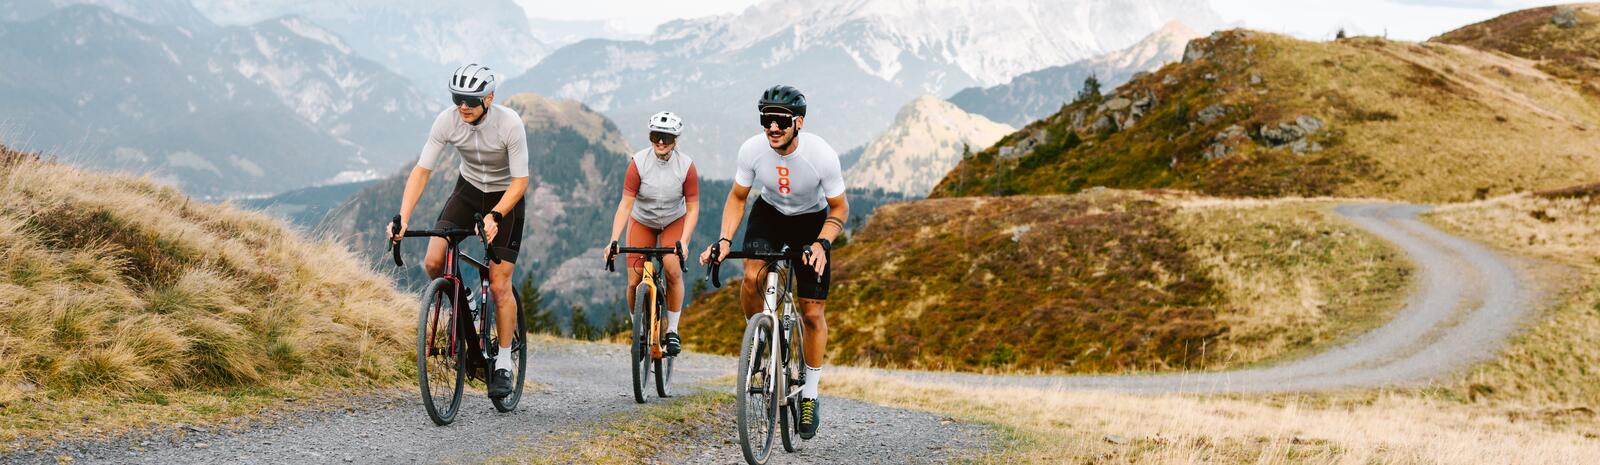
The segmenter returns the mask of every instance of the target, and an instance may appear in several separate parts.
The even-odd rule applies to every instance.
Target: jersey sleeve
[[[824,197],[831,198],[839,196],[845,193],[846,185],[842,175],[842,169],[838,154],[827,144],[823,143],[825,156],[819,168],[822,172],[820,178],[821,189]]]
[[[749,149],[752,142],[748,141],[741,146],[737,159],[737,164],[734,176],[734,180],[737,185],[748,188],[753,185],[755,178],[755,168],[756,156],[753,150]]]
[[[630,159],[628,163],[628,168],[625,177],[624,191],[627,196],[637,197],[642,182],[641,177],[636,164]]]
[[[436,170],[439,159],[446,144],[446,138],[450,128],[451,122],[446,113],[442,113],[436,119],[431,128],[420,155],[417,166],[431,171]]]
[[[530,174],[527,136],[521,116],[512,111],[516,123],[504,129],[508,133],[504,134],[508,145],[507,150],[511,178],[527,178]]]
[[[699,195],[699,186],[697,169],[693,163],[691,163],[686,173],[682,188],[682,191],[686,201],[693,202],[697,200]]]

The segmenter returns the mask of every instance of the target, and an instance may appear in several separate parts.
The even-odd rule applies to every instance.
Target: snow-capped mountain
[[[195,32],[204,32],[215,28],[214,24],[195,8],[189,0],[26,0],[0,2],[0,20],[9,21],[31,21],[66,6],[81,4],[94,5],[106,8],[117,14],[148,23],[174,26]]]
[[[426,94],[441,99],[446,97],[444,86],[450,72],[468,62],[482,63],[498,71],[503,78],[518,75],[539,61],[548,51],[547,47],[533,36],[525,12],[512,0],[476,0],[469,2],[412,0],[193,0],[196,7],[214,22],[224,25],[250,24],[285,15],[304,17],[338,34],[359,54],[373,60],[410,79]]]
[[[413,155],[429,119],[420,94],[405,79],[353,54],[330,34],[292,16],[249,26],[218,28],[209,33],[133,19],[95,5],[77,5],[59,9],[29,21],[0,23],[0,135],[13,148],[48,151],[87,165],[147,173],[201,196],[232,196],[275,192],[393,168]],[[410,144],[395,144],[396,134],[405,134]]]
[[[894,124],[866,147],[860,159],[846,174],[848,187],[877,188],[919,197],[924,196],[958,163],[965,152],[977,153],[1016,129],[963,111],[952,104],[934,96],[923,96],[906,105],[896,116]]]
[[[951,97],[950,101],[966,111],[982,115],[990,119],[1019,127],[1054,113],[1065,103],[1073,99],[1087,77],[1093,75],[1100,81],[1102,90],[1109,90],[1125,82],[1138,72],[1155,70],[1166,64],[1181,59],[1187,42],[1203,35],[1179,21],[1172,21],[1132,46],[1115,52],[1061,66],[1052,67],[1023,74],[1004,84],[991,87],[976,87],[965,89]]]
[[[376,168],[386,168],[416,156],[433,115],[445,106],[428,98],[407,80],[376,63],[359,57],[339,36],[300,17],[286,16],[247,26],[221,29],[211,48],[217,60],[232,60],[208,64],[234,70],[240,75],[267,88],[300,117],[335,137],[359,145],[361,158]]]
[[[564,47],[507,85],[516,92],[528,90],[581,101],[615,119],[630,141],[643,145],[645,117],[656,111],[671,110],[684,115],[690,128],[685,137],[686,149],[705,154],[706,176],[728,177],[735,147],[757,130],[754,102],[762,89],[777,83],[792,84],[806,92],[812,105],[806,129],[827,138],[836,148],[863,145],[890,123],[900,105],[926,93],[945,97],[963,87],[1001,83],[1020,73],[1079,60],[1128,46],[1171,20],[1180,18],[1206,28],[1221,22],[1205,0],[1089,0],[1071,3],[1054,0],[826,0],[799,2],[769,0],[735,14],[666,23],[645,41],[588,40]]]

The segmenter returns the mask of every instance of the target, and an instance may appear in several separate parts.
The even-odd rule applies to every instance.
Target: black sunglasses
[[[480,107],[484,104],[484,100],[482,97],[459,95],[461,94],[452,94],[452,101],[457,106],[464,104],[466,104],[468,108],[476,108]]]
[[[769,128],[771,125],[776,124],[779,130],[786,130],[793,126],[796,117],[795,115],[776,113],[760,113],[760,119],[761,125],[763,129]]]
[[[670,145],[675,143],[677,136],[672,134],[657,132],[651,132],[649,135],[649,140],[653,143],[666,145]]]

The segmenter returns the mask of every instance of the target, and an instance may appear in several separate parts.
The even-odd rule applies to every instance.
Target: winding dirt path
[[[1472,241],[1447,234],[1417,219],[1430,207],[1404,204],[1363,203],[1338,206],[1335,211],[1356,225],[1399,247],[1416,264],[1416,285],[1404,308],[1390,322],[1342,345],[1308,357],[1266,367],[1217,372],[1137,375],[1075,376],[1017,376],[901,371],[880,372],[911,379],[981,385],[1083,390],[1105,390],[1141,393],[1252,393],[1318,391],[1344,388],[1400,385],[1425,382],[1489,358],[1518,325],[1519,319],[1533,307],[1527,277],[1516,271],[1509,260]]]

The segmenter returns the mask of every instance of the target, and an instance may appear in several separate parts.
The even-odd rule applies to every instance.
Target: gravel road
[[[1423,383],[1489,358],[1533,305],[1527,279],[1515,270],[1506,259],[1476,243],[1441,232],[1416,218],[1430,207],[1403,204],[1373,203],[1341,205],[1335,211],[1351,222],[1402,249],[1416,265],[1416,283],[1411,296],[1392,321],[1345,344],[1306,358],[1266,367],[1223,372],[1106,376],[991,376],[974,374],[888,371],[892,375],[911,379],[969,384],[1079,390],[1085,389],[1145,393],[1245,393],[1310,391]]]
[[[233,432],[181,427],[171,430],[98,441],[69,443],[42,450],[19,451],[0,458],[0,463],[58,463],[59,456],[71,457],[72,463],[161,464],[225,463],[236,464],[421,463],[470,463],[513,450],[516,444],[539,441],[547,434],[585,426],[609,413],[638,408],[631,395],[626,346],[612,344],[562,343],[536,348],[530,359],[530,378],[541,385],[526,394],[517,412],[498,414],[480,391],[467,395],[455,424],[436,428],[427,417],[415,392],[398,391],[356,400],[353,410],[309,413],[307,418]],[[956,456],[987,448],[994,435],[982,426],[955,422],[934,415],[823,396],[823,429],[798,455],[775,452],[769,463],[875,463],[894,457],[915,458],[914,462],[943,463]],[[716,438],[683,438],[682,457],[662,457],[664,463],[742,463],[739,447]],[[677,361],[674,384],[681,387],[731,374],[736,361],[728,357],[686,354]]]

